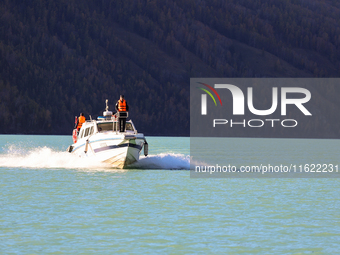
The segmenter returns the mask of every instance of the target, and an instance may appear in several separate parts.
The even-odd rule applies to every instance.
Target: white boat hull
[[[139,160],[139,157],[142,149],[145,142],[144,139],[123,139],[124,135],[122,138],[116,138],[112,139],[108,138],[100,139],[99,140],[97,136],[94,140],[90,138],[88,141],[83,141],[80,145],[77,143],[73,145],[73,149],[72,153],[74,153],[81,157],[93,157],[96,161],[105,163],[110,165],[111,167],[121,169],[125,168],[129,165]]]
[[[104,160],[103,162],[107,163],[116,168],[120,168],[121,169],[126,167],[139,160],[140,150],[136,148],[131,147],[127,147],[123,148],[120,148],[119,151],[115,152],[113,157],[111,152],[107,152],[112,155],[108,155],[108,159]]]

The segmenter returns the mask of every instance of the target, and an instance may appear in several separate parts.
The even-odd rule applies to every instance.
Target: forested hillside
[[[105,107],[105,99],[109,99],[111,110],[120,94],[124,94],[130,106],[130,114],[138,130],[148,135],[189,135],[189,77],[340,77],[340,2],[336,0],[311,0],[307,1],[293,0],[213,0],[209,1],[199,0],[91,0],[1,0],[0,7],[0,133],[70,134],[74,124],[74,116],[84,111],[86,118],[99,116]]]

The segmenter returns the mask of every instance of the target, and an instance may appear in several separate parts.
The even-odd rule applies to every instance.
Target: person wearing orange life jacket
[[[83,123],[85,123],[86,119],[87,118],[85,118],[83,113],[80,113],[80,115],[77,121],[76,126],[78,133],[81,127],[82,127]]]
[[[127,112],[129,111],[129,107],[125,99],[124,100],[124,95],[120,95],[120,100],[116,103],[116,107],[115,107],[117,111],[122,112]],[[119,131],[121,132],[125,132],[126,118],[123,118],[119,117]]]

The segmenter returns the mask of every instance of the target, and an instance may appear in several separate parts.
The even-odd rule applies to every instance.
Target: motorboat
[[[114,114],[108,110],[108,100],[106,100],[106,108],[102,116],[98,116],[97,120],[92,120],[90,115],[90,120],[86,120],[83,124],[79,132],[75,128],[73,131],[73,144],[68,147],[67,151],[75,154],[81,157],[92,157],[97,161],[106,163],[110,165],[114,168],[123,169],[135,162],[138,161],[143,147],[144,147],[144,155],[148,156],[148,144],[143,134],[137,132],[132,120],[127,120],[124,132],[119,132],[119,117],[128,117],[128,112],[118,112]]]

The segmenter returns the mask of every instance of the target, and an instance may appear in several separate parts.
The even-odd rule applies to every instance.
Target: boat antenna
[[[108,99],[106,99],[106,111],[108,111]]]

